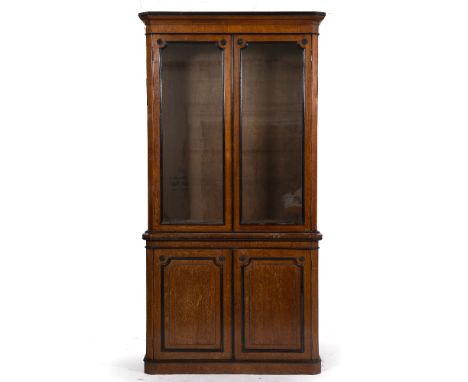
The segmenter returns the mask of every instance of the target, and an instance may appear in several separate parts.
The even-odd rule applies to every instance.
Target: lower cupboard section
[[[147,249],[147,301],[148,305],[146,371],[152,373],[188,372],[237,373],[256,372],[272,373],[277,367],[277,373],[295,373],[291,367],[296,367],[298,373],[312,374],[320,371],[317,334],[317,249],[177,249]]]

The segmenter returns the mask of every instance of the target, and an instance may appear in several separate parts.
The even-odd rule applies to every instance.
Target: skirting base
[[[321,361],[283,362],[279,362],[263,361],[259,362],[243,361],[187,361],[145,360],[145,373],[148,374],[273,374],[303,374],[307,375],[312,374],[319,374],[321,371]]]

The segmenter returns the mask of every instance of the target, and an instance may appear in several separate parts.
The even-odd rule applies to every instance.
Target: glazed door
[[[223,359],[230,358],[232,353],[231,336],[231,255],[229,250],[208,250],[162,249],[154,250],[149,268],[153,275],[149,280],[154,280],[154,284],[150,286],[149,291],[151,323],[148,332],[150,340],[148,352],[149,358],[168,359]]]
[[[148,84],[153,89],[149,104],[150,113],[149,146],[150,230],[167,231],[219,231],[228,230],[232,227],[231,210],[231,40],[228,35],[162,35],[154,34],[150,40],[152,45],[150,57],[152,72],[148,77],[154,80]]]
[[[236,230],[247,231],[299,231],[310,230],[312,226],[312,199],[313,187],[312,183],[315,158],[313,154],[312,113],[312,105],[311,40],[310,35],[236,35],[234,46],[234,141],[235,162],[234,171],[235,186],[234,223]]]
[[[312,297],[311,290],[312,286],[311,273],[312,255],[310,250],[234,250],[235,340],[235,359],[252,360],[312,359]]]

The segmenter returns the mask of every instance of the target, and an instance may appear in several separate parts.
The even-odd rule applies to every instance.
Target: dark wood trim
[[[168,232],[146,231],[143,235],[143,239],[147,241],[168,240],[233,240],[237,239],[248,240],[299,240],[318,241],[322,239],[322,236],[320,232],[225,232]]]

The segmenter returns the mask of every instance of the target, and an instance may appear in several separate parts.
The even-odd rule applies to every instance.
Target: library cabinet
[[[317,58],[319,25],[326,14],[317,12],[277,13],[190,13],[146,12],[139,15],[146,25],[148,126],[148,229],[142,236],[146,240],[147,294],[147,338],[145,372],[151,374],[186,373],[319,374],[321,366],[318,348],[318,243],[321,238],[316,222],[317,136]]]

